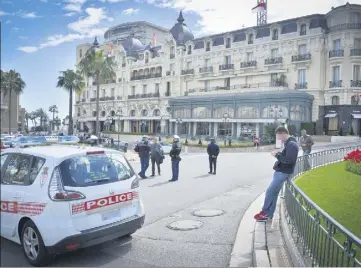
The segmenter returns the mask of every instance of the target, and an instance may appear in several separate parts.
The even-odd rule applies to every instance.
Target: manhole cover
[[[182,221],[177,221],[170,223],[167,227],[173,230],[178,230],[185,231],[190,230],[197,229],[203,226],[203,222],[199,221],[189,220],[180,220]]]
[[[209,209],[205,210],[197,210],[193,212],[193,215],[199,217],[213,217],[222,215],[226,212],[225,211],[216,209]]]

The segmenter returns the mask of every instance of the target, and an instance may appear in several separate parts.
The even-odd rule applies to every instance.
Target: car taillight
[[[49,185],[49,188],[48,193],[51,200],[56,201],[69,201],[81,199],[84,199],[85,197],[82,193],[75,191],[73,191],[65,190],[63,186],[60,171],[58,167],[54,169]]]
[[[131,189],[134,189],[139,187],[139,179],[137,178],[135,178],[132,183],[131,185]]]

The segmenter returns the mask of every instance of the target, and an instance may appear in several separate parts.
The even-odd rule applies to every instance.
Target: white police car
[[[51,260],[51,256],[60,253],[90,246],[133,233],[143,225],[145,216],[143,204],[139,196],[139,179],[122,153],[114,150],[107,150],[91,147],[63,146],[43,146],[37,147],[7,149],[1,153],[1,236],[22,245],[25,256],[29,263],[35,266],[44,266]]]

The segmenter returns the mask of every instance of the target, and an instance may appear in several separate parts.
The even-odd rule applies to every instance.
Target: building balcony
[[[342,80],[337,80],[335,81],[329,81],[329,88],[338,88],[343,87],[342,82]]]
[[[351,80],[350,82],[350,86],[353,87],[360,87],[361,89],[361,80]]]
[[[219,70],[223,71],[224,70],[233,70],[234,68],[234,64],[222,64],[224,65],[219,65]]]
[[[160,97],[160,93],[158,92],[154,93],[150,93],[142,94],[128,95],[128,99],[134,99],[149,98],[155,98]]]
[[[113,97],[106,96],[108,97],[101,97],[100,96],[99,101],[114,101],[115,99],[114,95]],[[90,98],[90,102],[95,102],[96,100],[96,98]]]
[[[307,53],[305,54],[300,54],[292,56],[292,62],[310,61],[311,59],[311,53]]]
[[[257,67],[257,61],[247,61],[245,62],[241,62],[240,64],[240,68],[243,68],[241,69],[246,68]]]
[[[307,82],[303,82],[301,83],[295,83],[295,89],[307,89],[308,87],[308,86]]]
[[[275,58],[271,58],[265,59],[265,65],[269,65],[280,64],[283,62],[283,58],[281,57],[273,57]]]
[[[175,58],[175,54],[170,54],[170,59],[174,59]]]
[[[344,57],[344,51],[343,49],[339,49],[337,50],[333,50],[329,51],[329,58]]]
[[[162,74],[160,73],[153,73],[155,74],[140,75],[134,76],[130,78],[131,81],[140,80],[155,78],[162,77]]]
[[[87,101],[86,100],[85,98],[81,98],[83,99],[81,100],[83,103]]]
[[[361,57],[361,49],[351,49],[350,52],[350,56],[353,57]]]
[[[341,24],[329,27],[329,32],[341,31],[345,30],[354,29],[361,29],[361,23],[343,23],[345,24]]]
[[[194,73],[194,69],[185,69],[187,70],[182,70],[181,73],[181,75],[193,75]]]
[[[207,67],[203,67],[199,68],[199,73],[206,73],[213,72],[213,67],[211,66],[205,66]]]

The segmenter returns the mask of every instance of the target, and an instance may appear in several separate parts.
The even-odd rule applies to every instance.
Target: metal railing
[[[297,177],[309,170],[324,166],[333,163],[343,161],[345,155],[353,150],[360,149],[361,145],[349,147],[329,150],[315,153],[309,155],[298,157],[294,173],[288,182],[285,187],[285,197],[286,219],[291,231],[294,235],[297,245],[300,246],[302,255],[310,258],[312,266],[325,267],[361,267],[361,239],[357,237],[348,230],[323,210],[308,197],[293,181]]]

